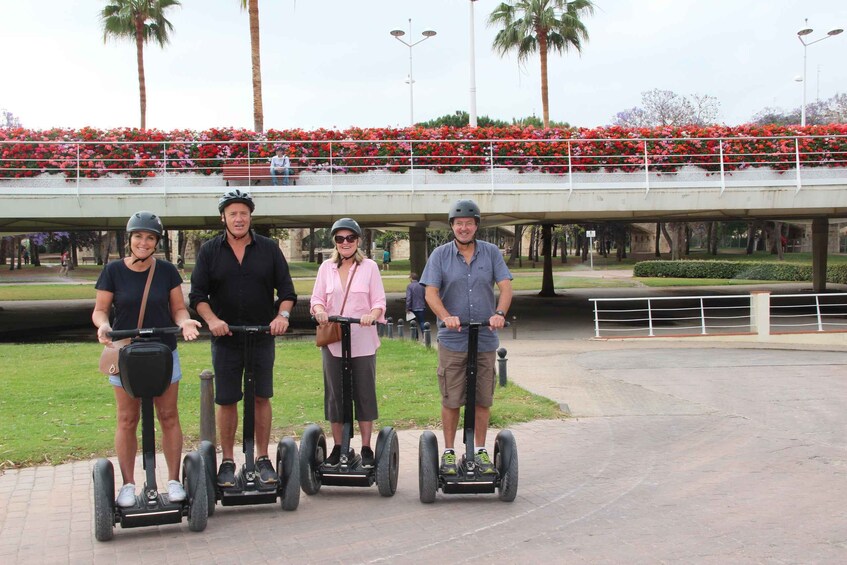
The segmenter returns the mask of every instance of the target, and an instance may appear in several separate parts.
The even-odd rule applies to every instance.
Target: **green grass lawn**
[[[4,363],[3,377],[0,381],[0,468],[50,463],[112,455],[115,420],[114,396],[106,378],[97,372],[97,361],[102,347],[95,343],[20,345],[0,344],[0,357]],[[436,351],[411,342],[385,340],[377,356],[377,388],[380,416],[376,427],[391,425],[398,429],[439,427],[440,423],[440,399],[436,378]],[[274,424],[272,436],[275,441],[284,434],[298,437],[308,423],[317,422],[329,430],[323,418],[323,384],[319,350],[312,343],[277,340],[277,359],[275,369]],[[200,372],[211,367],[208,341],[179,344],[184,377],[180,384],[179,408],[187,451],[199,442],[199,424]],[[492,427],[504,427],[518,422],[564,417],[555,403],[510,384],[496,389],[492,420]]]

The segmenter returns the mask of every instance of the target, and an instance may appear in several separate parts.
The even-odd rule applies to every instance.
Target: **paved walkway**
[[[438,495],[435,504],[425,505],[418,501],[417,460],[418,431],[401,431],[400,485],[394,498],[381,498],[376,489],[324,487],[317,496],[302,496],[297,512],[283,512],[278,505],[218,508],[204,533],[191,533],[186,524],[116,531],[114,541],[99,544],[92,537],[91,461],[9,471],[0,477],[0,563],[285,563],[554,562],[579,563],[834,563],[847,561],[847,376],[844,346],[789,348],[692,342],[598,341],[571,338],[570,332],[524,318],[516,341],[507,332],[502,343],[509,351],[509,378],[533,392],[557,400],[573,417],[563,421],[536,421],[513,427],[520,455],[520,487],[514,503],[501,503],[495,495]]]

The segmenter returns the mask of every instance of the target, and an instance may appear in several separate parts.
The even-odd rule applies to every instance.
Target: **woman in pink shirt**
[[[322,263],[319,269],[311,298],[311,312],[319,324],[327,324],[329,316],[338,315],[360,319],[360,324],[351,324],[351,349],[353,373],[353,401],[362,441],[361,453],[363,466],[374,466],[374,455],[371,445],[373,422],[378,416],[375,381],[376,375],[376,352],[380,344],[374,322],[385,322],[386,297],[377,263],[365,256],[357,244],[363,233],[357,222],[349,218],[341,218],[333,224],[331,231],[335,246],[331,259]],[[339,465],[343,426],[341,342],[322,347],[323,367],[325,386],[325,418],[330,421],[334,446],[325,464]],[[355,456],[351,447],[348,458]],[[349,291],[345,302],[345,293],[349,284]]]

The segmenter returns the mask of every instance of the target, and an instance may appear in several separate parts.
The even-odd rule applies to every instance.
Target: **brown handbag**
[[[120,350],[131,342],[131,338],[127,338],[115,341],[110,344],[105,346],[99,361],[99,369],[102,374],[109,376],[115,376],[119,375],[119,362],[118,364]],[[137,327],[140,329],[142,325],[148,297],[156,264],[155,258],[150,269],[143,294]]]
[[[322,325],[318,325],[316,329],[316,346],[320,347],[335,343],[341,340],[341,327],[339,322],[329,322]],[[339,315],[343,315],[343,311],[346,304],[347,298],[358,264],[356,264],[347,282],[347,286]]]

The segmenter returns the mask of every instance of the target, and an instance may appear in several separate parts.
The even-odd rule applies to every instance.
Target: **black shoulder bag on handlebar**
[[[127,338],[115,341],[105,346],[99,361],[99,368],[100,372],[108,376],[115,375],[119,375],[119,354],[122,348],[130,344],[131,338]],[[138,320],[137,329],[142,327],[147,301],[156,265],[155,258],[150,268],[143,294]]]

